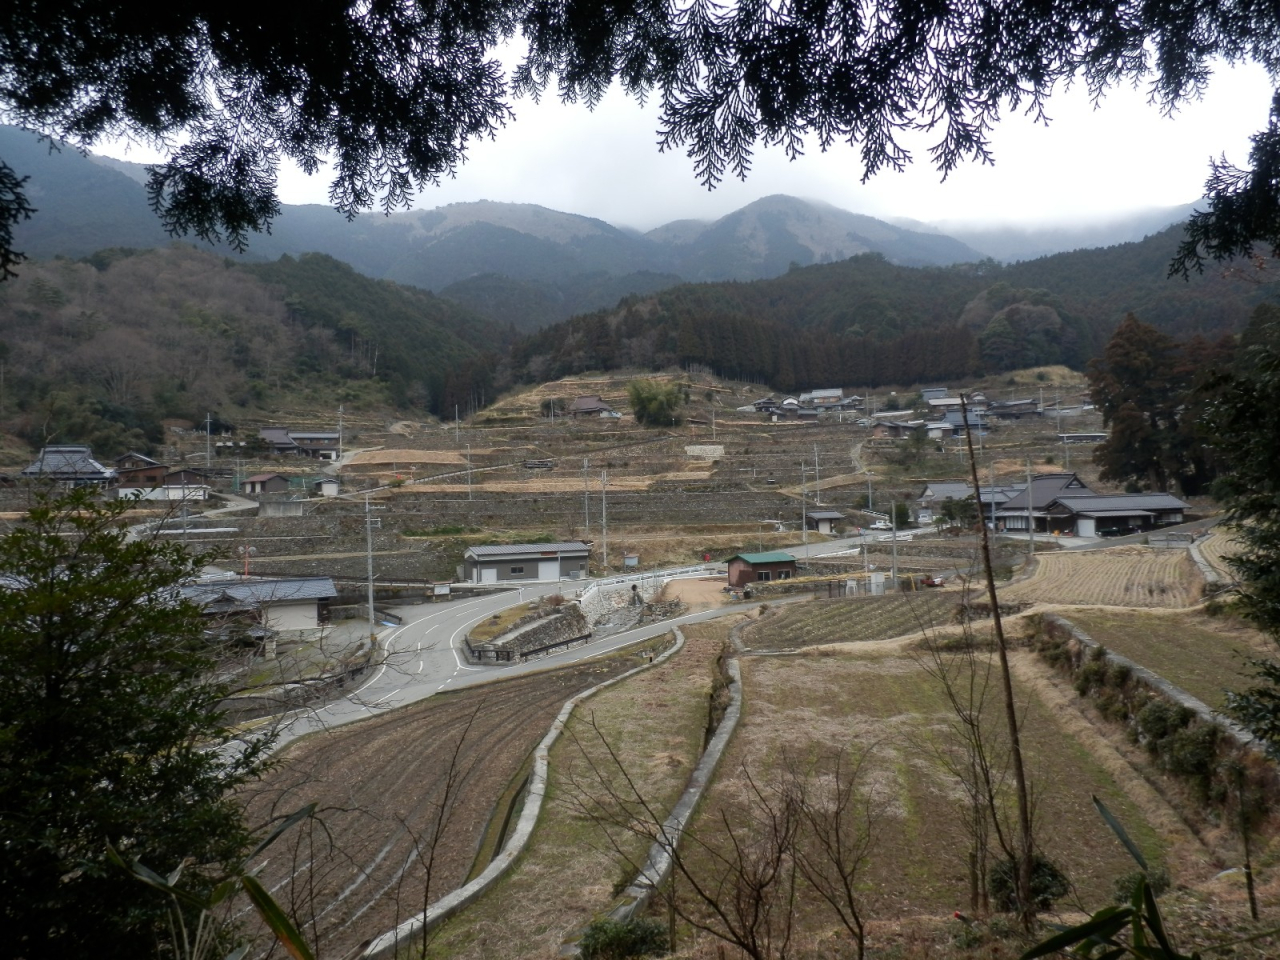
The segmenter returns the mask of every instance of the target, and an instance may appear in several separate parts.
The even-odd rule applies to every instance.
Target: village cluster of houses
[[[1142,532],[1182,522],[1189,505],[1169,493],[1099,494],[1090,489],[1074,472],[1057,472],[1033,476],[1028,484],[981,487],[977,500],[983,520],[997,531],[1016,534],[1032,532],[1045,535],[1091,538]],[[974,487],[965,481],[936,481],[928,483],[917,501],[917,522],[931,524],[946,500],[960,501],[974,497]]]

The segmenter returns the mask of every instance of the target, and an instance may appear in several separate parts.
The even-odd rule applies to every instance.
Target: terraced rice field
[[[1245,661],[1250,658],[1275,656],[1276,648],[1265,635],[1233,617],[1211,617],[1199,610],[1170,613],[1096,608],[1062,612],[1062,616],[1109,649],[1142,665],[1214,708],[1224,706],[1226,690],[1242,690],[1254,681]]]
[[[1226,560],[1240,551],[1241,546],[1233,537],[1231,532],[1219,529],[1199,543],[1199,549],[1206,562],[1212,566],[1225,578],[1229,580],[1235,580],[1235,573]]]
[[[1182,550],[1157,550],[1134,546],[1102,551],[1051,553],[1037,557],[1035,571],[1031,577],[1000,589],[1001,599],[1008,602],[1116,606],[1156,608],[1180,608],[1192,605],[1200,599],[1202,582],[1189,556]]]
[[[952,720],[941,686],[926,674],[921,663],[891,648],[871,645],[853,653],[820,658],[743,658],[744,695],[748,708],[720,767],[720,772],[693,827],[703,841],[721,850],[727,841],[723,824],[749,824],[754,802],[747,776],[765,789],[787,775],[788,764],[804,764],[840,749],[873,750],[861,773],[863,788],[875,798],[875,839],[859,887],[869,916],[875,920],[967,911],[966,836],[962,823],[966,802],[944,758],[954,756],[948,729]],[[1133,869],[1126,853],[1099,822],[1089,797],[1095,793],[1115,812],[1147,855],[1160,862],[1165,858],[1164,839],[1116,782],[1116,776],[1058,724],[1055,711],[1033,690],[1018,684],[1017,695],[1023,705],[1023,746],[1037,798],[1036,819],[1041,849],[1065,869],[1083,902],[1093,904],[1110,900],[1112,878]],[[803,897],[797,911],[801,939],[831,936],[832,918],[815,896]],[[985,707],[997,731],[1001,701],[993,692]],[[813,956],[833,955],[815,950]]]
[[[960,600],[960,594],[947,591],[876,597],[824,600],[787,606],[765,616],[742,632],[741,642],[751,650],[786,650],[821,644],[885,640],[919,632],[950,622]]]

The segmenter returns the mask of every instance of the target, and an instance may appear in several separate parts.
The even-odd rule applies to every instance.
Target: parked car
[[[870,529],[875,530],[892,530],[893,526],[891,522],[887,520],[877,520],[870,525]]]

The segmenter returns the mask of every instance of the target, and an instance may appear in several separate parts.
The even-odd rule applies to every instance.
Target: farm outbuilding
[[[837,523],[845,519],[844,515],[836,511],[808,511],[805,517],[807,528],[829,536],[835,532],[834,528]]]
[[[314,630],[329,622],[329,603],[338,594],[330,577],[272,578],[221,577],[201,580],[181,587],[183,597],[201,606],[206,616],[214,618],[228,618],[249,617],[271,630],[280,631]]]
[[[725,561],[728,566],[728,583],[731,588],[740,588],[756,582],[790,579],[797,575],[797,562],[795,557],[783,551],[774,551],[765,553],[737,554]]]
[[[471,546],[464,552],[463,580],[475,583],[494,583],[518,581],[555,581],[566,578],[575,579],[587,577],[590,547],[586,544],[577,541],[542,544],[521,544],[494,546]]]

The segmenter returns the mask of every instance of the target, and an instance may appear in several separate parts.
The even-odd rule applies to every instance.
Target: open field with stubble
[[[1034,573],[1000,589],[1001,599],[1013,603],[1046,603],[1161,608],[1185,608],[1199,601],[1202,588],[1202,580],[1185,550],[1155,550],[1140,546],[1124,546],[1110,549],[1081,552],[1061,552],[1037,555]]]
[[[822,644],[878,641],[909,635],[918,635],[951,621],[962,598],[960,592],[931,590],[914,594],[822,600],[790,605],[770,611],[742,631],[741,642],[748,650],[791,650]]]
[[[463,883],[472,870],[503,796],[566,700],[579,692],[644,662],[634,651],[554,671],[541,672],[438,696],[384,716],[308,737],[287,748],[277,765],[258,783],[246,789],[244,799],[251,822],[264,822],[316,802],[323,826],[292,831],[277,843],[260,877],[281,903],[309,922],[304,932],[330,955],[343,955],[358,942],[387,930]],[[443,808],[446,822],[438,844],[430,841]]]
[[[743,664],[746,711],[695,827],[704,841],[718,846],[726,841],[722,823],[747,823],[751,792],[746,775],[765,785],[821,755],[845,749],[854,754],[872,750],[863,772],[864,787],[874,799],[875,840],[860,887],[870,919],[884,923],[969,909],[963,793],[942,759],[951,751],[948,729],[952,720],[941,687],[928,676],[919,660],[897,646],[869,646],[861,652],[787,658],[745,658]],[[1023,745],[1034,786],[1038,840],[1043,850],[1066,871],[1083,903],[1100,905],[1110,900],[1114,878],[1132,869],[1126,853],[1101,824],[1089,800],[1092,793],[1104,799],[1152,860],[1164,861],[1168,842],[1105,766],[1062,728],[1034,690],[1018,685],[1024,720]],[[839,938],[831,917],[809,897],[801,905],[801,943],[810,945]],[[986,712],[991,728],[998,732],[1001,710],[993,676]]]
[[[441,928],[428,949],[428,958],[554,958],[567,938],[573,938],[612,901],[616,891],[633,879],[647,851],[647,842],[622,835],[616,850],[599,826],[581,813],[577,801],[580,790],[596,790],[593,770],[610,768],[605,742],[612,748],[634,782],[656,808],[665,812],[678,798],[701,751],[716,660],[727,639],[727,621],[685,627],[686,646],[669,661],[598,694],[580,706],[551,754],[549,788],[541,817],[523,857],[478,902]]]
[[[1091,608],[1068,608],[1056,611],[1105,647],[1142,665],[1216,709],[1223,707],[1226,690],[1241,690],[1252,682],[1245,658],[1275,657],[1278,649],[1263,634],[1234,617],[1212,617],[1201,611],[1150,611]]]

